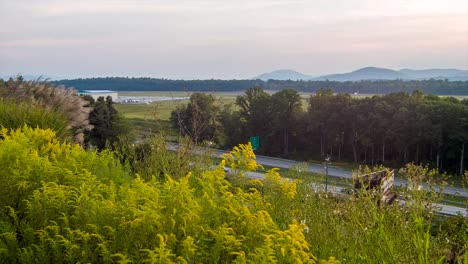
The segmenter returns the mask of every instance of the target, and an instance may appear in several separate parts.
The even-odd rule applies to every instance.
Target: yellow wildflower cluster
[[[66,144],[57,144],[52,131],[24,128],[16,131],[1,130],[0,150],[0,260],[10,263],[239,263],[318,263],[303,233],[304,226],[292,220],[288,220],[289,226],[280,227],[270,214],[267,203],[260,192],[247,192],[228,183],[221,168],[198,173],[194,172],[178,179],[168,176],[163,182],[154,178],[146,181],[137,175],[133,179],[120,164],[116,163],[112,153],[89,151]],[[236,168],[251,169],[258,168],[249,144],[236,149],[231,156]],[[293,193],[295,188],[280,187],[281,191]],[[63,156],[56,153],[68,153]],[[279,186],[286,186],[286,181]]]
[[[289,199],[294,199],[297,193],[297,184],[298,180],[291,180],[284,178],[282,178],[278,171],[280,170],[277,168],[273,168],[266,173],[265,176],[264,184],[265,188],[269,188],[275,191],[277,195],[283,195],[287,197]]]
[[[254,171],[260,168],[263,168],[263,166],[257,163],[255,154],[253,151],[250,141],[248,144],[240,144],[239,146],[235,146],[230,153],[224,154],[222,156],[228,166],[229,165],[233,170],[242,171]]]

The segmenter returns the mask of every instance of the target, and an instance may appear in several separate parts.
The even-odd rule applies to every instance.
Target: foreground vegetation
[[[75,90],[62,87],[57,87],[46,81],[37,80],[33,81],[25,81],[19,76],[15,79],[10,79],[5,82],[0,79],[0,127],[13,128],[19,128],[25,125],[32,127],[49,128],[55,131],[60,139],[71,141],[90,148],[104,149],[107,144],[116,142],[120,136],[133,137],[128,134],[130,130],[124,119],[115,108],[112,98],[99,98],[95,101],[91,96],[80,97]]]
[[[246,171],[258,168],[250,145],[241,146],[225,157],[217,167],[207,170],[190,164],[189,144],[174,153],[161,148],[162,140],[156,139],[123,152],[104,152],[87,151],[76,145],[59,142],[52,131],[25,127],[17,130],[2,130],[0,145],[0,183],[0,259],[10,263],[68,263],[72,262],[113,263],[143,262],[158,263],[313,263],[319,260],[335,257],[345,263],[433,263],[451,260],[462,263],[467,260],[463,253],[467,248],[467,219],[462,217],[439,224],[429,203],[437,200],[439,194],[422,195],[416,189],[408,190],[406,205],[379,206],[371,193],[363,193],[357,197],[334,197],[309,187],[314,183],[304,179],[291,182],[284,179],[273,169],[266,173],[265,180],[249,180],[243,176]],[[426,169],[410,165],[404,171],[414,186],[432,174]],[[230,166],[236,172],[227,176],[221,167]],[[122,166],[116,156],[127,160],[127,166]],[[150,145],[152,151],[145,152]]]
[[[192,173],[176,178],[167,175],[145,180],[137,175],[133,178],[108,151],[99,153],[86,151],[79,147],[57,141],[53,131],[25,128],[12,131],[1,130],[0,159],[9,163],[2,163],[1,181],[0,258],[6,262],[35,263],[105,262],[198,263],[241,262],[268,263],[316,262],[303,233],[304,225],[293,219],[283,219],[285,226],[281,229],[266,210],[269,206],[259,192],[245,192],[226,181],[221,167],[197,174]],[[290,184],[277,181],[278,186],[287,186],[287,192],[278,195],[292,198],[295,194],[295,183]],[[252,160],[248,165],[252,168],[256,166]],[[24,169],[24,164],[28,164],[28,169]]]
[[[0,79],[0,125],[9,128],[17,128],[26,124],[32,127],[50,128],[57,132],[62,139],[68,139],[80,144],[84,143],[84,133],[93,127],[89,121],[89,115],[92,110],[86,101],[76,95],[75,91],[70,89],[58,88],[45,81],[26,81],[20,76],[15,79],[11,79],[6,82]]]
[[[281,178],[275,170],[268,171],[264,181],[248,180],[242,176],[245,171],[257,168],[250,145],[238,147],[221,162],[217,168],[209,169],[190,168],[186,147],[174,153],[159,147],[162,141],[154,140],[150,145],[154,151],[141,155],[142,146],[134,152],[127,150],[126,158],[130,167],[121,166],[115,155],[122,157],[121,153],[87,151],[78,146],[58,141],[51,130],[24,128],[16,130],[2,130],[0,147],[1,177],[0,258],[11,263],[111,262],[194,263],[244,262],[261,263],[305,263],[334,256],[346,263],[380,263],[384,261],[404,263],[434,263],[445,256],[462,261],[461,256],[468,238],[462,230],[431,228],[435,224],[433,211],[425,205],[437,198],[437,194],[421,197],[416,190],[411,192],[413,199],[406,208],[399,205],[379,207],[371,195],[364,194],[360,197],[336,198],[313,190],[307,180],[290,182]],[[431,175],[426,169],[410,166],[405,170],[410,179],[420,181],[418,177]],[[222,167],[227,165],[235,169],[236,173],[227,177]],[[460,218],[456,224],[467,227],[466,219]],[[143,176],[133,175],[131,171],[141,172]]]

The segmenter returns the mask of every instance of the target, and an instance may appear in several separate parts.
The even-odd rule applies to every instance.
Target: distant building
[[[95,99],[93,100],[97,100],[99,97],[103,97],[106,98],[109,96],[111,97],[114,102],[116,102],[118,98],[118,94],[116,91],[106,90],[79,90],[78,93],[80,95],[89,95]]]

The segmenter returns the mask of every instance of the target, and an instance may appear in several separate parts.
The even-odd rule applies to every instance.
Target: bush
[[[30,127],[36,127],[44,129],[51,129],[55,131],[58,138],[62,140],[72,140],[72,133],[68,128],[68,123],[66,117],[60,112],[49,110],[35,104],[27,103],[17,103],[9,101],[6,101],[0,98],[0,127],[11,129],[16,129],[26,125]]]
[[[82,144],[84,139],[84,132],[92,128],[92,125],[89,124],[89,114],[92,109],[88,106],[88,102],[78,96],[75,90],[62,87],[57,87],[46,81],[37,80],[33,81],[25,81],[19,75],[15,80],[11,79],[7,81],[5,86],[0,88],[0,98],[9,103],[18,104],[34,105],[37,109],[42,108],[42,111],[49,113],[55,112],[60,114],[66,121],[66,128],[71,135],[74,142]]]

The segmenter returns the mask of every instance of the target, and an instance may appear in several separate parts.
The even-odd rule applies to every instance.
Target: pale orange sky
[[[394,69],[453,68],[468,69],[468,0],[403,0],[381,1],[357,0],[265,0],[257,1],[191,0],[173,1],[153,0],[83,0],[79,1],[61,0],[0,0],[0,74],[18,73],[68,77],[113,76],[144,76],[170,78],[201,79],[208,78],[237,79],[248,78],[278,69],[293,69],[307,74],[316,75],[351,71],[366,66],[376,66]]]

